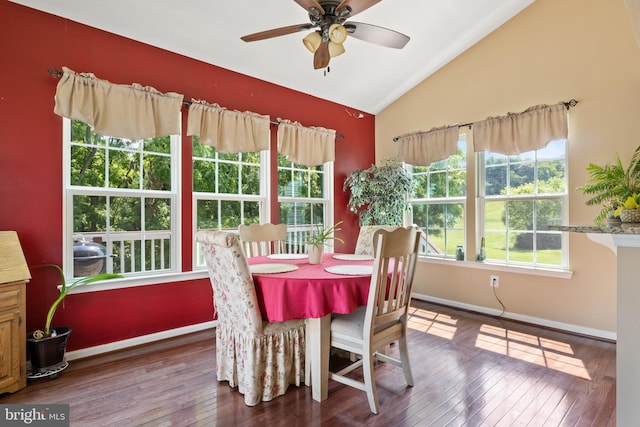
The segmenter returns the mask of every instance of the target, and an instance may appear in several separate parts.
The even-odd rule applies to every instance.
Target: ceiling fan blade
[[[348,8],[352,11],[346,16],[352,17],[357,14],[369,8],[382,0],[343,0],[336,9],[336,15],[339,15],[342,10]]]
[[[241,40],[248,42],[256,41],[285,35],[297,32],[308,30],[314,27],[314,25],[309,23],[301,24],[284,27],[277,28],[243,36],[242,35]]]
[[[348,34],[353,37],[364,41],[392,48],[401,49],[407,44],[411,37],[390,29],[369,24],[358,22],[348,21],[344,25],[347,29]]]
[[[324,15],[325,13],[323,7],[319,4],[317,0],[294,0],[294,1],[306,10],[309,11],[310,9],[315,7],[320,13],[320,15]]]
[[[320,45],[316,51],[314,55],[314,69],[318,69],[325,68],[328,66],[330,60],[329,43],[328,41],[324,42],[324,40]]]

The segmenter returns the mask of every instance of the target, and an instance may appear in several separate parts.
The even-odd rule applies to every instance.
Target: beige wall
[[[587,181],[585,169],[589,162],[603,164],[612,160],[617,151],[625,162],[640,143],[637,133],[640,122],[640,52],[624,0],[538,0],[525,10],[413,89],[376,116],[376,161],[395,156],[394,136],[438,126],[477,121],[492,116],[521,111],[535,104],[550,104],[575,98],[580,103],[569,112],[569,224],[592,224],[598,209],[584,205],[586,198],[573,189]],[[500,286],[498,293],[508,313],[582,329],[614,333],[616,329],[616,258],[612,251],[588,239],[586,235],[569,233],[570,268],[574,273],[571,279],[549,277],[500,271]],[[478,263],[443,263],[422,262],[418,268],[415,293],[491,310],[500,308],[489,285],[489,274],[497,274],[485,265],[478,269]],[[473,211],[474,199],[468,199],[469,212]],[[473,248],[472,239],[466,242]]]

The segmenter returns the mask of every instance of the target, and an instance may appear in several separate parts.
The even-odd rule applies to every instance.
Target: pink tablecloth
[[[343,264],[372,265],[374,261],[350,261],[333,259],[333,254],[324,254],[322,263],[315,265],[309,263],[307,258],[301,259],[274,260],[266,257],[253,257],[248,259],[249,264],[274,263],[296,264],[300,269],[291,272],[272,274],[253,274],[258,301],[262,313],[270,322],[279,322],[293,319],[320,318],[331,313],[349,314],[359,306],[366,306],[371,276],[369,275],[359,276],[341,275],[325,272],[325,267]]]

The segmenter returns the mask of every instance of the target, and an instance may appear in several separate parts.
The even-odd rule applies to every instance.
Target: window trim
[[[157,195],[171,200],[171,232],[172,236],[170,248],[171,252],[170,261],[172,268],[155,273],[146,271],[127,274],[124,279],[115,279],[112,285],[121,288],[137,285],[142,280],[147,282],[160,283],[153,279],[182,273],[182,188],[180,184],[180,179],[182,172],[182,158],[181,135],[170,135],[171,153],[171,191],[137,190],[133,192],[125,189],[112,189],[81,187],[75,189],[71,187],[70,180],[71,156],[71,127],[72,119],[63,117],[62,124],[63,151],[62,156],[63,184],[62,195],[63,199],[62,206],[63,223],[62,228],[62,264],[65,277],[73,277],[73,266],[74,262],[72,238],[70,241],[67,236],[72,235],[74,219],[70,216],[73,209],[73,196],[80,194],[90,194],[121,195],[134,194],[137,198],[141,191],[148,195]],[[92,291],[97,290],[102,282],[97,282],[86,288]]]
[[[492,260],[479,261],[475,259],[479,252],[481,239],[484,234],[485,213],[484,204],[488,199],[493,201],[497,197],[501,198],[506,196],[496,196],[484,197],[484,152],[473,152],[473,134],[471,128],[460,127],[460,136],[467,140],[466,174],[467,172],[466,195],[454,198],[459,201],[464,198],[465,222],[464,238],[465,256],[465,261],[458,261],[453,257],[420,254],[420,262],[485,270],[518,273],[561,278],[571,278],[574,273],[570,270],[569,259],[569,239],[566,233],[560,233],[562,243],[562,264],[557,266],[544,264],[523,263]],[[532,200],[549,199],[559,199],[562,204],[562,223],[567,223],[569,215],[569,195],[568,148],[569,140],[567,139],[564,146],[565,188],[564,193],[535,195],[525,195],[516,197]],[[410,224],[413,212],[407,212],[405,216],[405,225]],[[455,200],[447,198],[429,199],[434,203],[439,201],[443,203]],[[425,201],[423,197],[420,199],[411,199],[411,203]],[[405,164],[409,168],[413,165]]]
[[[259,151],[260,165],[260,195],[243,195],[227,193],[217,193],[197,192],[192,190],[191,196],[192,210],[192,258],[191,267],[193,271],[206,271],[206,265],[198,265],[199,251],[199,245],[194,238],[198,230],[197,218],[198,220],[197,205],[198,201],[205,200],[248,201],[254,201],[260,203],[260,222],[271,222],[271,209],[270,205],[271,195],[271,149]],[[190,162],[193,166],[193,155]],[[190,142],[193,144],[193,137]],[[237,232],[237,229],[233,231]]]
[[[519,195],[493,195],[487,196],[485,193],[486,186],[485,175],[485,152],[483,151],[474,153],[476,160],[476,196],[477,200],[476,207],[476,251],[479,251],[479,244],[480,240],[485,234],[485,206],[488,201],[503,201],[507,203],[514,200],[529,200],[533,201],[544,200],[560,200],[562,207],[562,215],[561,222],[564,223],[568,222],[569,210],[569,194],[568,190],[569,186],[568,171],[568,146],[569,140],[566,139],[564,145],[564,167],[565,171],[564,180],[564,192],[560,193],[525,194]],[[567,233],[556,232],[542,234],[559,234],[561,241],[561,264],[557,266],[547,264],[533,263],[528,263],[504,260],[505,261],[491,260],[483,261],[490,264],[522,269],[527,269],[561,271],[570,272],[569,259],[569,241]],[[537,172],[538,160],[536,155],[535,161],[536,171],[536,181],[537,179]]]
[[[277,195],[276,203],[279,209],[280,203],[322,203],[324,206],[325,218],[324,216],[325,226],[333,226],[335,222],[334,208],[335,204],[335,190],[334,186],[335,182],[334,169],[334,161],[329,161],[322,164],[323,170],[323,188],[326,190],[323,198],[290,197]],[[326,246],[325,248],[326,252],[333,252],[333,245],[330,245],[328,250]],[[279,222],[283,222],[281,218]],[[278,174],[279,172],[279,165],[278,167]]]
[[[444,196],[434,197],[409,198],[411,209],[405,216],[404,224],[413,224],[413,204],[433,205],[434,204],[461,204],[463,211],[463,240],[462,244],[466,253],[468,245],[469,216],[470,212],[469,205],[470,198],[474,196],[469,190],[472,184],[470,178],[475,169],[471,168],[469,160],[470,156],[474,154],[470,149],[471,147],[469,134],[465,128],[459,128],[458,145],[462,139],[465,145],[465,194],[456,196]],[[419,258],[442,260],[456,260],[456,254],[447,255],[446,250],[441,254],[419,254]],[[413,169],[416,165],[405,164],[405,167],[413,177]],[[450,171],[448,167],[445,170],[448,178]],[[464,259],[468,259],[468,252]],[[421,225],[418,226],[422,229]]]

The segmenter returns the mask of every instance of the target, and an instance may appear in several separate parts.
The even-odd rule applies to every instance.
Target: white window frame
[[[484,234],[485,214],[485,204],[487,200],[497,200],[500,196],[484,197],[485,182],[484,152],[473,152],[473,132],[469,129],[460,127],[460,138],[465,138],[467,142],[466,168],[467,176],[466,196],[453,199],[448,198],[430,199],[409,199],[410,203],[444,203],[452,201],[464,203],[465,227],[464,236],[465,261],[461,262],[450,256],[426,255],[421,249],[420,261],[425,262],[450,265],[454,263],[458,266],[469,268],[489,270],[497,272],[512,272],[562,278],[569,278],[573,275],[569,268],[569,242],[567,233],[557,233],[561,236],[562,260],[560,265],[537,264],[511,261],[487,260],[481,262],[476,258],[480,251],[481,239]],[[569,211],[568,163],[568,139],[565,143],[564,161],[565,160],[564,193],[536,195],[518,195],[519,200],[532,200],[555,199],[560,200],[562,204],[562,214],[561,223],[568,222]],[[405,224],[413,224],[413,210],[406,215]],[[406,165],[408,170],[412,171],[411,165]]]
[[[278,195],[278,208],[281,203],[306,203],[322,204],[324,208],[324,226],[329,227],[335,224],[333,207],[335,198],[334,185],[334,162],[330,161],[323,164],[323,183],[324,193],[322,198],[295,197],[283,196]],[[311,230],[290,230],[288,233],[291,240],[300,241],[302,233],[305,233]],[[334,252],[334,247],[331,245],[324,248],[329,253]],[[280,167],[278,165],[278,175],[280,171]],[[279,222],[284,223],[281,217]]]
[[[559,200],[562,206],[562,212],[560,223],[568,222],[569,195],[568,190],[568,140],[565,140],[564,145],[564,193],[523,194],[511,195],[486,195],[485,166],[485,152],[476,152],[477,165],[476,180],[478,184],[476,190],[477,198],[476,231],[477,229],[476,239],[479,248],[480,240],[486,233],[486,218],[485,211],[487,202],[531,201],[548,200]],[[537,232],[533,231],[533,262],[521,262],[507,259],[503,260],[487,259],[491,264],[538,269],[565,271],[569,270],[568,255],[568,239],[566,233],[556,232],[547,232],[543,234],[556,234],[560,236],[561,242],[561,265],[544,264],[536,261],[537,252],[535,246]],[[535,181],[537,184],[538,161],[536,152],[535,157]],[[509,232],[509,225],[505,223],[505,231]],[[507,172],[507,186],[509,186],[509,176]],[[532,222],[536,223],[535,216]],[[508,246],[505,253],[508,253]]]
[[[238,194],[211,192],[192,192],[192,234],[194,237],[198,229],[198,224],[197,205],[200,200],[219,201],[236,201],[245,202],[249,201],[258,203],[260,211],[260,223],[270,222],[271,216],[271,208],[269,204],[270,196],[270,163],[271,150],[264,150],[259,153],[260,159],[260,194],[256,195]],[[205,270],[204,256],[201,250],[201,245],[196,242],[193,238],[192,265],[193,270]],[[224,231],[238,233],[237,229]],[[244,225],[244,217],[241,217],[240,223]],[[196,158],[200,160],[208,160],[214,163],[211,159]],[[195,157],[192,156],[192,164]],[[216,162],[218,161],[216,152]]]
[[[181,135],[170,135],[171,153],[171,191],[143,190],[135,190],[72,186],[70,181],[71,153],[71,119],[63,118],[62,124],[63,154],[63,267],[66,277],[73,277],[74,256],[73,251],[73,198],[77,195],[101,195],[138,197],[143,198],[144,196],[168,198],[171,202],[170,247],[169,263],[170,267],[162,270],[125,273],[123,279],[112,280],[107,286],[94,285],[90,286],[91,290],[97,290],[118,288],[150,283],[148,278],[169,277],[181,272],[181,202],[182,194],[179,179],[181,175]],[[78,293],[85,291],[81,289]],[[112,254],[107,253],[108,257]]]
[[[462,232],[463,236],[462,246],[466,251],[467,245],[468,222],[467,217],[468,212],[467,205],[467,200],[469,192],[469,176],[472,171],[469,166],[469,150],[470,144],[466,132],[461,129],[459,134],[458,143],[463,140],[465,144],[465,161],[466,167],[465,172],[466,176],[465,185],[465,194],[458,196],[451,196],[428,198],[430,197],[420,198],[412,198],[408,200],[411,205],[410,215],[406,223],[413,224],[413,204],[430,205],[453,204],[462,204],[463,216],[462,220],[463,226]],[[428,236],[427,234],[426,244],[420,246],[420,257],[439,259],[456,259],[456,252],[447,254],[446,248],[442,254],[432,253],[428,252]],[[406,163],[405,167],[413,177],[414,166]],[[444,170],[448,175],[450,171],[448,167]],[[424,224],[416,224],[422,229]]]

